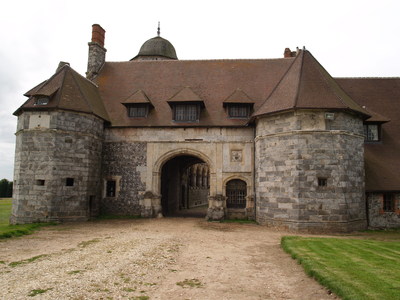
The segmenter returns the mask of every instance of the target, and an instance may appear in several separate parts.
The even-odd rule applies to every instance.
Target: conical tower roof
[[[302,50],[298,55],[273,91],[257,111],[253,113],[253,118],[264,115],[279,112],[296,109],[322,109],[343,110],[352,111],[362,115],[366,118],[369,117],[368,112],[351,99],[329,74],[312,55],[308,50]]]
[[[38,110],[61,109],[85,113],[93,114],[103,119],[108,121],[109,118],[99,94],[97,86],[92,82],[82,76],[74,70],[66,62],[63,65],[59,67],[54,75],[26,93],[24,94],[30,98],[13,114],[18,115],[25,110]],[[37,100],[42,97],[47,98],[47,103],[38,104]]]

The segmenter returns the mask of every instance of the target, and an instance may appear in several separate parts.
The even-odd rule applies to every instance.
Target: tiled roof
[[[246,91],[247,97],[254,101],[255,110],[265,100],[292,63],[293,58],[285,59],[245,60],[221,60],[187,61],[171,60],[149,61],[106,62],[96,80],[103,101],[113,126],[170,126],[174,127],[191,126],[246,126],[247,119],[230,119],[222,103],[238,89]],[[201,112],[199,122],[190,124],[174,123],[172,116],[172,109],[167,103],[176,101],[202,101],[205,107]],[[121,103],[135,90],[142,90],[147,96],[155,108],[149,112],[147,118],[129,118],[124,107]]]
[[[55,108],[87,113],[94,114],[105,120],[109,120],[108,115],[104,107],[99,94],[97,86],[90,81],[83,77],[66,64],[55,73],[52,77],[24,94],[30,98],[13,114],[19,115],[22,110],[42,110],[55,109]],[[47,105],[36,105],[35,102],[37,96],[48,96],[50,99]]]
[[[368,117],[368,112],[350,98],[340,87],[330,75],[307,50],[301,50],[292,64],[269,97],[253,115],[255,117],[278,112],[295,109],[315,109],[350,110]]]
[[[244,91],[239,88],[238,88],[222,102],[225,104],[229,103],[244,104],[254,104],[254,102]]]
[[[151,103],[146,94],[141,90],[140,90],[135,91],[135,92],[122,102],[123,104],[138,103]]]
[[[349,96],[362,106],[365,106],[368,111],[374,112],[389,121],[382,125],[382,137],[381,142],[365,144],[366,186],[366,191],[400,191],[400,87],[400,78],[337,78],[336,80]]]

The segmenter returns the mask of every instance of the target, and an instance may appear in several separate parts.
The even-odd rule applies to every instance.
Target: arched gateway
[[[218,211],[222,218],[224,214],[223,206],[224,207],[223,199],[219,199],[215,196],[216,186],[216,178],[215,165],[209,157],[202,152],[192,149],[177,149],[165,153],[158,158],[153,165],[152,170],[152,190],[145,193],[142,203],[142,216],[169,216],[178,214],[185,210],[196,208],[203,206],[205,210],[196,215],[213,219]],[[195,214],[192,211],[188,214]]]

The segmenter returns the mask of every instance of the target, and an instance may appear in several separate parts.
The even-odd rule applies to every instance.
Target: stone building
[[[195,207],[205,207],[203,216],[210,220],[220,220],[224,218],[249,218],[265,225],[312,231],[346,231],[377,227],[400,227],[400,179],[397,171],[400,166],[399,114],[400,78],[332,78],[308,50],[285,50],[283,59],[203,60],[178,60],[173,44],[159,35],[145,42],[136,56],[127,62],[106,62],[105,30],[95,23],[92,33],[86,78],[77,73],[66,63],[61,62],[54,75],[27,92],[28,99],[15,113],[18,119],[14,182],[14,198],[11,223],[87,220],[100,214],[131,215],[146,217],[168,216]]]

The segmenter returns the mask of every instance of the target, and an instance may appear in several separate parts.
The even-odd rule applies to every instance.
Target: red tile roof
[[[69,65],[64,65],[49,79],[24,94],[30,98],[13,114],[18,115],[24,110],[45,110],[57,108],[67,110],[93,114],[107,121],[110,120],[99,95],[97,86],[72,69]],[[50,99],[47,105],[36,105],[35,102],[37,96],[48,96]]]
[[[106,62],[99,75],[96,79],[102,99],[109,115],[113,126],[171,126],[175,127],[190,126],[243,126],[247,125],[247,120],[228,118],[222,102],[239,89],[255,102],[255,110],[265,100],[293,62],[294,58],[285,59],[239,60],[175,61],[176,60],[152,61]],[[199,122],[189,124],[175,123],[172,118],[172,110],[167,101],[184,101],[184,94],[189,97],[203,102],[205,107],[202,111]],[[154,107],[149,113],[148,118],[138,119],[129,118],[126,112],[126,108],[121,103],[136,90],[142,90],[148,97]]]
[[[351,99],[311,54],[308,50],[302,50],[297,56],[290,67],[281,79],[279,83],[269,97],[253,115],[253,117],[294,109],[311,109],[315,108],[348,110],[353,111],[362,115],[367,118],[369,113]]]
[[[400,78],[337,78],[336,80],[347,93],[351,97],[361,105],[366,107],[366,110],[373,111],[390,120],[386,123],[382,125],[382,137],[381,142],[365,144],[366,185],[366,191],[400,191],[400,93]]]

